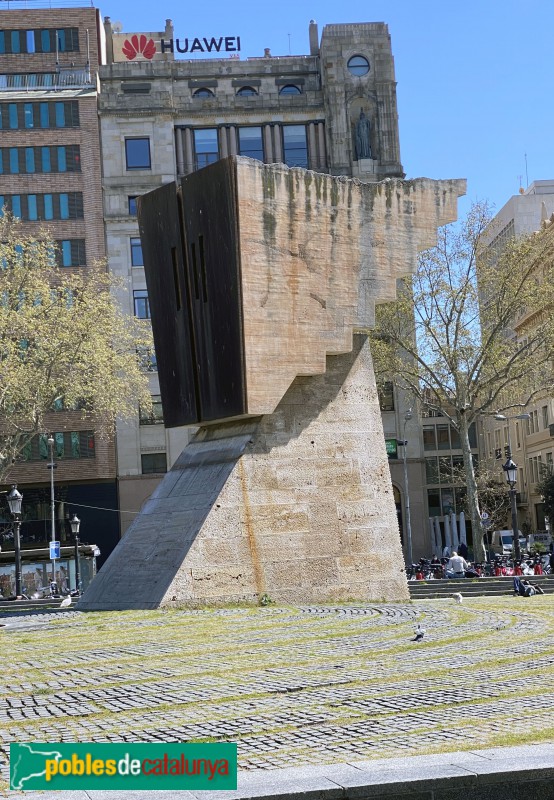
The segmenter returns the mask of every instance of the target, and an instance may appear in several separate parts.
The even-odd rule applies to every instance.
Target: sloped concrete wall
[[[258,600],[263,593],[280,602],[408,599],[398,527],[369,346],[365,336],[355,336],[352,353],[328,357],[325,375],[297,378],[273,414],[246,422],[216,425],[200,430],[149,501],[84,596],[79,606],[86,609],[151,608],[160,606]]]

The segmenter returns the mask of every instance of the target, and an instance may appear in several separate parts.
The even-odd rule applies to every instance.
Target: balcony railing
[[[41,73],[0,74],[0,92],[10,91],[17,92],[42,91],[58,91],[64,89],[79,89],[93,85],[90,69],[86,68],[61,68],[55,72]]]

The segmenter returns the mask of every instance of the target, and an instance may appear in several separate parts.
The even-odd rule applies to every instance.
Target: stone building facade
[[[149,311],[134,198],[160,185],[179,178],[230,154],[246,155],[268,163],[284,163],[334,175],[354,176],[365,183],[404,176],[400,158],[395,76],[389,31],[384,23],[328,25],[324,29],[320,41],[316,22],[310,22],[308,55],[275,57],[266,49],[262,57],[240,59],[236,50],[240,40],[181,40],[170,19],[160,32],[126,33],[114,30],[108,17],[105,21],[107,64],[100,69],[99,108],[104,168],[104,211],[110,268],[126,282],[128,289],[125,299],[129,312],[148,317]],[[159,416],[138,419],[117,429],[120,507],[137,511],[189,440],[186,429],[164,430],[159,404]],[[412,511],[412,532],[416,556],[429,551],[425,506],[422,500],[423,470],[421,432],[416,415],[404,426],[406,398],[394,396],[383,412],[384,435],[392,443],[404,438],[409,441],[407,455]],[[393,445],[389,459],[400,521],[405,507],[402,455]],[[155,369],[151,374],[151,391],[157,404],[160,398]],[[214,57],[214,49],[230,46],[232,52]],[[191,50],[211,57],[190,58]]]
[[[60,266],[69,270],[84,270],[106,256],[101,179],[101,156],[97,108],[97,69],[104,58],[103,33],[99,13],[95,8],[66,8],[0,9],[0,158],[0,203],[22,219],[26,231],[31,234],[46,225],[57,242]],[[77,411],[53,410],[48,422],[54,441],[56,512],[56,535],[63,543],[68,537],[66,519],[69,509],[77,510],[82,521],[82,539],[97,542],[105,556],[117,541],[119,533],[117,506],[115,446],[96,438],[89,422],[84,422]],[[45,439],[32,447],[28,460],[15,465],[11,477],[24,494],[23,546],[32,543],[36,547],[45,546],[50,534],[49,454]],[[1,507],[0,514],[7,520],[7,508]],[[101,508],[114,509],[105,513]]]
[[[546,523],[543,500],[538,492],[537,485],[543,477],[544,470],[554,470],[554,398],[545,394],[536,399],[531,406],[524,409],[530,416],[530,420],[485,420],[482,440],[483,456],[492,460],[496,450],[503,449],[510,440],[514,460],[518,466],[518,516],[521,529],[526,533],[546,531]],[[528,188],[511,197],[495,216],[483,240],[488,247],[501,248],[509,239],[527,234],[540,229],[542,220],[550,219],[554,212],[554,180],[539,180],[531,183]],[[519,326],[524,327],[527,320],[523,317],[517,321]],[[500,474],[503,462],[498,461]]]

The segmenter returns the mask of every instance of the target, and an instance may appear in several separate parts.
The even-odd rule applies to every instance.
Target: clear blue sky
[[[396,68],[402,163],[408,177],[468,178],[468,199],[487,199],[499,209],[521,185],[526,186],[525,152],[527,156],[529,181],[554,178],[554,106],[551,71],[554,30],[554,0],[466,0],[462,2],[423,0],[414,3],[407,0],[333,2],[324,0],[312,4],[287,0],[260,3],[247,0],[235,3],[218,0],[198,5],[169,0],[159,4],[124,0],[97,0],[102,13],[122,22],[124,31],[163,30],[166,18],[173,18],[176,36],[241,35],[242,57],[263,55],[264,47],[270,47],[273,55],[284,55],[291,54],[307,54],[309,19],[318,21],[320,32],[329,23],[383,21],[389,25]]]

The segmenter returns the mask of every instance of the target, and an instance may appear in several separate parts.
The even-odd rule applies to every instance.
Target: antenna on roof
[[[116,22],[112,23],[112,28],[113,32],[117,33],[121,33],[123,29],[123,25],[121,21],[114,21]]]
[[[525,162],[526,182],[526,186],[529,187],[528,170],[527,153],[524,154]]]
[[[292,34],[288,33],[289,47],[289,55],[291,55],[291,35]]]

